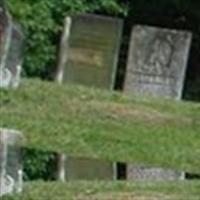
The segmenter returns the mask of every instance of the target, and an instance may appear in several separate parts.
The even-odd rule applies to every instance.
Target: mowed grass
[[[70,85],[59,85],[52,82],[45,82],[37,80],[24,80],[22,86],[17,90],[0,90],[0,127],[16,129],[22,131],[25,139],[23,145],[27,147],[62,152],[74,156],[88,157],[114,161],[122,161],[131,162],[153,166],[167,167],[196,173],[200,173],[200,103],[181,102],[137,96],[127,96],[117,92],[105,91]]]
[[[24,188],[24,192],[20,195],[16,195],[13,197],[6,197],[1,200],[200,200],[200,182],[197,181],[181,182],[124,182],[79,182],[60,183],[54,182],[35,182],[26,184]]]

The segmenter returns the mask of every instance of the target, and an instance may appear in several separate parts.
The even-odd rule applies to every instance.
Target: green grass
[[[39,182],[35,182],[26,184],[24,191],[21,195],[13,197],[4,198],[1,200],[200,200],[200,182],[191,182],[153,182],[155,183],[147,182],[72,182],[64,184],[65,183],[48,182],[50,183]]]
[[[29,147],[64,152],[70,155],[122,161],[128,161],[142,164],[173,168],[198,173],[200,172],[200,103],[181,102],[137,96],[125,96],[120,93],[104,91],[69,85],[61,86],[54,83],[44,82],[36,80],[25,80],[19,90],[13,90],[9,91],[3,90],[0,91],[0,117],[1,127],[11,128],[21,130],[25,137],[23,145]]]

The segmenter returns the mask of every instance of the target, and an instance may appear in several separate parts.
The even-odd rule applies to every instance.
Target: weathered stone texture
[[[181,99],[184,84],[185,74],[188,57],[192,35],[189,32],[165,29],[153,27],[145,26],[140,26],[138,25],[133,28],[132,32],[126,76],[124,88],[124,91],[128,93],[130,92],[138,94],[143,94],[177,99]]]
[[[18,25],[14,24],[11,17],[5,8],[1,7],[0,10],[0,63],[0,87],[8,88],[9,87],[16,87],[19,85],[21,68],[22,56],[22,52],[23,36],[21,31]]]
[[[115,176],[114,165],[113,163],[105,161],[93,159],[82,158],[78,158],[68,157],[66,160],[66,180],[113,180]]]
[[[112,89],[114,86],[118,56],[121,38],[122,28],[122,21],[119,19],[107,17],[96,15],[81,15],[77,16],[73,16],[71,26],[69,39],[67,48],[68,48],[66,55],[60,56],[60,59],[63,60],[62,57],[65,56],[67,57],[66,65],[64,69],[63,82],[67,82],[79,84],[89,86],[102,88],[107,89]]]
[[[22,165],[21,158],[20,149],[18,145],[21,140],[22,140],[22,136],[20,132],[13,130],[0,128],[0,196],[11,193],[16,192],[21,192],[22,188]]]
[[[159,181],[163,180],[167,181],[182,180],[185,178],[184,173],[185,172],[179,172],[174,170],[159,168],[152,168],[144,167],[128,164],[127,167],[127,180],[131,180],[138,181],[136,180],[153,181]]]

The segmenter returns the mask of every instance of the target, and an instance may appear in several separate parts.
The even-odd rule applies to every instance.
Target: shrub
[[[94,1],[84,0],[35,0],[8,0],[7,3],[9,9],[12,14],[17,21],[19,21],[22,26],[25,35],[26,41],[25,48],[24,65],[25,73],[29,76],[36,76],[48,78],[56,64],[56,60],[57,50],[59,42],[65,16],[78,13],[91,12],[102,12],[105,14],[110,14],[114,15],[126,13],[126,8],[123,4],[119,4],[117,0],[96,0]]]

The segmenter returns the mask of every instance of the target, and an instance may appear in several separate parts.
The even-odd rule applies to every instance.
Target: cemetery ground
[[[96,182],[90,182],[78,181],[66,183],[49,182],[47,183],[39,181],[26,184],[22,195],[17,195],[14,197],[5,197],[1,200],[199,200],[200,194],[200,181],[176,182],[113,182],[102,182],[104,181]]]
[[[65,153],[69,155],[84,157],[103,159],[111,161],[134,162],[137,164],[144,164],[148,166],[155,166],[180,170],[192,173],[199,173],[200,159],[200,142],[199,138],[200,130],[200,103],[182,102],[170,100],[147,98],[143,96],[126,96],[117,92],[111,92],[94,89],[90,89],[79,86],[63,85],[37,80],[23,80],[21,85],[18,90],[0,90],[1,103],[0,107],[1,127],[10,127],[23,132],[25,138],[21,145],[26,147]],[[160,182],[99,182],[70,182],[65,184],[53,182],[45,183],[41,182],[25,183],[24,193],[20,196],[11,197],[11,199],[37,200],[42,199],[115,199],[119,198],[124,199],[186,199],[199,199],[200,195],[200,181]]]

